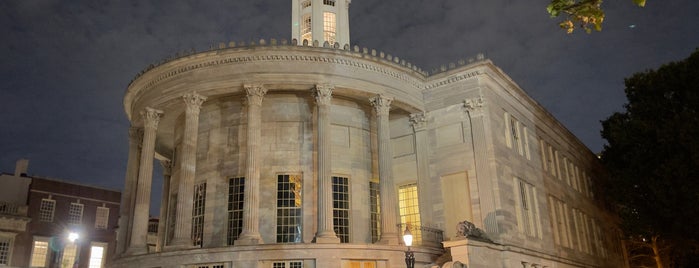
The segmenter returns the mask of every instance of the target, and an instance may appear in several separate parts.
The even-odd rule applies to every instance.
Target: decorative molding
[[[485,105],[485,101],[482,95],[474,98],[466,99],[463,102],[464,108],[468,111],[473,111],[479,108],[481,108]]]
[[[313,90],[313,94],[318,105],[329,105],[331,104],[332,96],[332,91],[334,90],[334,86],[329,84],[317,84]]]
[[[420,112],[418,113],[410,114],[409,119],[409,121],[414,131],[418,131],[423,130],[426,128],[427,122],[426,116],[424,112]]]
[[[186,108],[187,112],[193,112],[198,113],[200,110],[201,106],[203,103],[207,98],[207,97],[200,95],[195,92],[192,93],[184,94],[183,99],[186,105]]]
[[[380,94],[376,96],[369,99],[369,100],[371,104],[374,108],[377,114],[377,116],[380,115],[388,115],[389,113],[391,103],[393,100],[393,98],[384,96],[383,94]]]
[[[430,89],[449,84],[463,80],[475,77],[479,75],[483,74],[480,70],[478,70],[464,74],[456,76],[450,77],[441,81],[426,85],[424,88],[426,90]]]
[[[141,112],[141,116],[143,117],[144,123],[144,127],[151,128],[157,128],[159,122],[163,114],[163,111],[148,107],[147,107],[142,111]]]
[[[252,105],[261,106],[264,95],[267,93],[267,89],[261,84],[247,84],[243,86],[246,92],[246,100],[248,105]]]

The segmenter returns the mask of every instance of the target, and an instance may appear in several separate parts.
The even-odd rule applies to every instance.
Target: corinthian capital
[[[142,111],[141,112],[141,116],[143,117],[144,123],[144,127],[149,128],[157,128],[159,122],[161,117],[163,114],[163,112],[153,108],[147,107]]]
[[[478,97],[467,99],[464,100],[464,108],[468,111],[472,111],[478,108],[479,108],[483,107],[485,102],[483,97],[482,96],[478,96]]]
[[[332,96],[332,91],[334,90],[334,86],[326,84],[318,84],[317,86],[316,84],[314,91],[313,91],[316,102],[319,105],[329,105],[331,104]]]
[[[427,122],[424,111],[419,113],[410,114],[410,116],[409,121],[414,130],[415,131],[424,130],[426,126]]]
[[[246,98],[248,105],[255,105],[260,106],[262,103],[263,98],[267,91],[268,90],[264,88],[262,84],[247,84],[243,86],[247,93]]]
[[[393,100],[393,98],[387,97],[381,94],[380,94],[376,96],[369,99],[369,100],[371,104],[374,108],[378,116],[379,115],[389,115],[390,105]]]
[[[207,98],[207,97],[200,95],[195,92],[193,93],[184,94],[183,99],[186,105],[186,108],[187,112],[194,112],[198,113],[202,104]]]

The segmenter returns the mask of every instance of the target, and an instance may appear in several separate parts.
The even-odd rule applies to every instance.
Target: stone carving
[[[246,98],[248,105],[255,105],[259,106],[262,104],[262,100],[267,91],[268,90],[262,86],[264,85],[258,84],[251,84],[247,85],[244,85],[244,89],[245,89],[247,94]]]
[[[468,111],[472,111],[476,109],[476,108],[480,108],[484,106],[484,100],[482,96],[478,96],[478,97],[464,100],[464,108],[468,110]]]
[[[317,86],[316,84],[314,91],[313,91],[316,102],[319,105],[331,105],[332,93],[334,86],[327,84],[318,84]]]
[[[186,105],[186,110],[189,112],[193,112],[198,113],[202,104],[207,98],[207,97],[200,95],[196,93],[188,93],[183,96],[184,101]]]
[[[394,98],[390,98],[380,94],[380,95],[370,98],[369,100],[371,104],[374,108],[378,116],[379,115],[389,115],[390,105]]]
[[[459,222],[457,225],[457,237],[476,238],[474,239],[482,240],[490,242],[492,242],[493,241],[489,239],[484,231],[478,228],[472,223],[468,221],[464,220],[466,221]]]
[[[154,108],[146,107],[145,110],[141,111],[141,116],[143,117],[144,121],[144,127],[156,129],[163,114],[163,112]]]
[[[419,113],[410,114],[410,116],[409,121],[414,130],[415,131],[424,130],[426,126],[427,122],[427,120],[424,111]]]

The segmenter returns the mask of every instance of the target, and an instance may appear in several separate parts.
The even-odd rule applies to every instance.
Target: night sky
[[[219,42],[290,38],[291,1],[279,0],[232,1],[136,0],[105,1],[101,0],[2,0],[0,7],[0,172],[13,173],[16,159],[29,158],[29,174],[54,178],[122,190],[128,151],[128,123],[123,108],[123,96],[128,83],[145,67],[175,53],[193,48],[200,52]],[[479,1],[447,0],[353,0],[350,9],[351,40],[354,44],[397,56],[427,70],[483,53],[550,112],[595,153],[602,150],[604,142],[600,136],[601,120],[622,109],[625,102],[623,79],[635,73],[688,57],[699,45],[699,0],[649,0],[645,8],[636,7],[631,0],[610,0],[603,3],[607,13],[603,31],[587,34],[580,30],[570,36],[557,27],[558,19],[550,19],[545,10],[548,1],[483,0]],[[153,200],[159,200],[160,177],[155,175]]]

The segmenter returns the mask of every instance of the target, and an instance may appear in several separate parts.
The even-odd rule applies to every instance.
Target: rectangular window
[[[520,124],[518,120],[509,114],[505,112],[506,139],[506,143],[509,148],[514,148],[520,155],[524,155],[522,140],[520,132]]]
[[[61,265],[62,268],[66,268],[77,267],[77,262],[76,264],[77,258],[77,250],[78,248],[76,243],[70,243],[66,244],[63,250],[62,260]]]
[[[10,255],[12,247],[13,242],[11,237],[6,237],[0,236],[0,266],[9,265]]]
[[[107,243],[92,242],[91,244],[89,260],[89,268],[100,268],[104,267],[105,259],[105,255],[107,251]]]
[[[417,245],[421,245],[421,233],[420,231],[421,223],[418,199],[418,194],[417,183],[400,186],[398,194],[399,198],[399,205],[401,224],[402,227],[409,226],[413,236],[413,243]]]
[[[309,15],[304,15],[302,22],[301,33],[301,37],[303,39],[298,41],[302,44],[303,40],[308,40],[309,44],[313,43],[312,42],[312,34],[311,30],[312,25],[311,16]]]
[[[277,192],[277,220],[276,243],[299,243],[303,240],[301,239],[302,223],[302,180],[300,175],[291,175],[286,174],[282,175],[278,175]]]
[[[272,263],[272,268],[303,268],[303,261],[276,261]]]
[[[547,158],[546,145],[544,140],[540,138],[539,140],[540,142],[540,152],[541,156],[542,168],[544,171],[548,171],[549,169]]]
[[[350,237],[350,208],[349,185],[349,179],[344,177],[337,177],[333,176],[332,179],[333,211],[333,221],[335,232],[340,239],[341,243],[349,243]]]
[[[39,210],[39,220],[43,222],[53,222],[55,209],[55,200],[49,199],[42,199]]]
[[[47,238],[36,238],[33,242],[31,259],[30,264],[31,267],[46,267],[48,254],[48,249],[49,243]]]
[[[376,265],[376,261],[362,260],[353,260],[348,262],[349,265],[347,266],[350,268],[376,268],[377,264]]]
[[[524,156],[525,156],[527,160],[531,160],[530,150],[528,134],[528,130],[527,127],[523,127],[524,139],[523,145],[524,147]]]
[[[370,194],[371,225],[372,233],[372,243],[378,242],[380,235],[380,202],[380,190],[378,182],[369,182]]]
[[[553,230],[554,230],[554,240],[557,244],[565,247],[569,247],[569,233],[566,215],[565,213],[567,205],[562,201],[552,196],[549,196],[549,206]]]
[[[201,183],[194,186],[193,206],[192,215],[192,241],[195,246],[201,246],[203,239],[204,218],[205,210],[206,188],[206,183]]]
[[[549,170],[552,176],[556,177],[557,175],[557,173],[555,165],[555,159],[554,150],[552,146],[548,144],[547,148],[549,156],[547,160],[548,162]]]
[[[244,193],[245,177],[236,177],[229,180],[228,209],[228,230],[227,245],[233,245],[235,240],[237,240],[242,230],[244,199]]]
[[[324,41],[326,41],[330,44],[334,44],[336,41],[336,14],[332,12],[325,12],[323,13],[324,17]]]
[[[96,209],[95,228],[98,229],[107,229],[108,225],[109,213],[109,208],[105,207],[97,207]]]
[[[80,203],[71,203],[69,209],[69,214],[68,223],[71,224],[81,224],[82,220],[84,205]]]
[[[533,186],[518,178],[514,178],[514,182],[517,188],[516,195],[516,203],[518,208],[517,213],[518,225],[521,232],[527,235],[535,237],[540,237],[540,227],[537,220],[538,218],[538,208],[536,198],[536,190]]]

